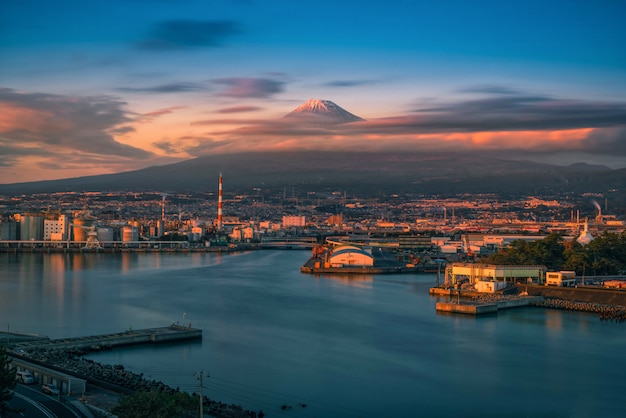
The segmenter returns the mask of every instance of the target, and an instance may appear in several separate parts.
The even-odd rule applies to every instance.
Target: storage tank
[[[97,233],[97,237],[98,241],[102,244],[107,243],[109,243],[114,240],[114,231],[112,227],[99,227],[96,229]]]
[[[74,241],[83,242],[87,241],[88,231],[91,227],[93,223],[91,220],[75,219],[73,223],[73,229]]]
[[[40,216],[31,216],[27,215],[21,217],[20,222],[20,240],[26,241],[35,240],[42,240],[44,231],[44,218]]]
[[[134,226],[128,225],[126,225],[122,227],[122,242],[129,242],[138,241],[138,228]]]

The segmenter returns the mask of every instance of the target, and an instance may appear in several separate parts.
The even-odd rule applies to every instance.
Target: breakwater
[[[553,298],[546,298],[530,303],[533,306],[570,311],[593,313],[597,314],[601,320],[621,322],[626,321],[626,307],[619,305],[612,305],[588,302],[573,301]]]
[[[10,355],[30,365],[34,371],[38,365],[82,379],[91,384],[122,394],[128,394],[138,391],[147,391],[154,390],[171,394],[181,391],[154,379],[147,379],[142,375],[125,369],[124,365],[109,365],[99,363],[83,357],[93,352],[116,347],[143,344],[168,343],[187,340],[202,339],[202,330],[172,324],[168,327],[133,330],[119,333],[72,338],[49,340],[45,336],[25,341],[19,339],[9,345]],[[244,418],[254,418],[258,415],[237,405],[214,401],[204,396],[203,403],[209,415],[215,417]]]
[[[54,349],[81,350],[92,349],[90,350],[108,349],[121,346],[151,343],[161,343],[197,339],[202,339],[202,330],[173,324],[167,327],[131,330],[119,333],[108,334],[83,337],[58,339],[51,340],[47,339],[40,339],[12,344],[12,348],[30,351],[37,349],[45,349],[50,350]]]
[[[537,285],[524,284],[517,287],[520,292],[527,292],[529,296],[543,296],[547,298],[554,298],[581,302],[585,302],[609,305],[619,305],[626,306],[626,290],[609,289],[597,286],[579,286],[574,288]]]
[[[137,391],[147,391],[154,390],[171,394],[179,392],[180,388],[173,388],[159,381],[152,379],[147,379],[142,375],[125,369],[123,365],[112,365],[102,364],[83,357],[94,350],[89,348],[68,350],[62,349],[51,349],[39,348],[18,357],[37,365],[44,366],[83,379],[89,383],[121,394],[130,394]],[[254,418],[258,415],[252,411],[246,410],[238,405],[214,401],[203,395],[203,403],[208,416],[220,418]]]

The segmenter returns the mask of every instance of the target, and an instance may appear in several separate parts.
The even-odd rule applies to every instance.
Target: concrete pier
[[[172,325],[167,327],[133,330],[129,330],[125,332],[119,333],[72,338],[57,339],[51,340],[47,339],[22,342],[11,344],[12,350],[22,350],[26,351],[42,349],[45,350],[60,349],[67,350],[87,350],[91,351],[116,347],[140,344],[170,342],[202,338],[202,330],[193,328],[176,325]]]
[[[506,309],[524,306],[529,306],[532,304],[542,300],[542,297],[516,297],[492,301],[485,303],[480,303],[464,302],[460,303],[454,302],[436,302],[436,310],[442,312],[460,313],[464,314],[475,315],[494,313],[502,309]]]

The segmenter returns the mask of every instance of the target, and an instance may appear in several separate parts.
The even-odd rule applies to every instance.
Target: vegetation
[[[187,418],[194,418],[198,416],[199,408],[199,397],[190,395],[184,392],[168,393],[155,390],[148,391],[138,391],[121,398],[118,404],[111,412],[121,418],[170,418],[174,417]]]
[[[619,234],[605,232],[595,238],[590,244],[584,246],[576,241],[566,242],[561,235],[554,233],[541,240],[530,242],[519,240],[514,241],[505,249],[486,258],[486,262],[494,264],[502,264],[521,265],[525,264],[544,265],[551,271],[566,270],[573,270],[578,275],[614,275],[626,272],[626,231]]]
[[[7,355],[5,346],[0,346],[0,416],[5,416],[7,412],[14,410],[9,407],[9,403],[13,396],[13,390],[17,382],[15,370],[10,367],[11,358]]]

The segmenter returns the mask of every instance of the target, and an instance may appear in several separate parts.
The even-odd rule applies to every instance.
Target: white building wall
[[[68,224],[66,215],[60,215],[57,220],[44,220],[44,231],[43,240],[65,240],[67,237],[67,226]],[[59,235],[62,238],[58,239]]]

